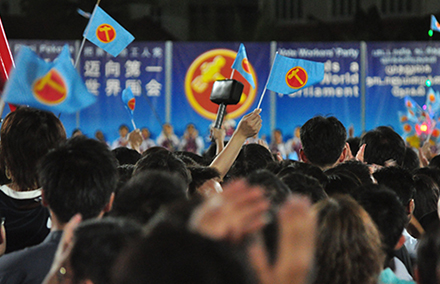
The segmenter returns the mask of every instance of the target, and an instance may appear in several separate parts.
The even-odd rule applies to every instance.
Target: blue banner
[[[439,63],[440,49],[440,44],[436,42],[411,42],[393,43],[367,43],[366,98],[366,131],[381,125],[390,126],[394,128],[399,134],[403,134],[403,130],[400,122],[398,112],[406,111],[404,100],[405,96],[410,96],[416,103],[422,107],[424,106],[429,88],[426,85],[428,77],[434,91],[440,91],[440,67]]]
[[[217,80],[230,79],[233,72],[233,77],[244,84],[243,94],[240,102],[236,105],[227,106],[226,124],[238,123],[242,116],[252,111],[257,105],[270,69],[270,43],[245,43],[250,68],[256,85],[255,90],[238,72],[234,72],[231,68],[237,54],[240,43],[179,43],[173,44],[173,65],[171,122],[174,126],[177,135],[181,137],[188,123],[195,123],[201,136],[208,137],[210,126],[216,118],[218,106],[209,100],[213,82]],[[270,134],[270,100],[268,95],[263,101],[261,114],[263,121],[263,126],[259,135]]]
[[[343,123],[346,128],[353,126],[355,131],[355,135],[360,135],[361,131],[361,104],[360,81],[360,43],[278,43],[277,47],[277,51],[282,55],[293,58],[304,59],[324,63],[324,78],[321,83],[304,89],[289,95],[277,94],[276,105],[276,127],[283,131],[283,135],[285,140],[293,136],[294,129],[302,125],[308,120],[316,115],[331,116],[335,116]]]
[[[137,128],[148,127],[154,140],[161,132],[161,125],[165,120],[165,51],[163,42],[133,42],[115,58],[108,54],[103,50],[90,43],[84,47],[81,58],[80,71],[90,92],[98,96],[98,103],[80,113],[81,130],[89,137],[93,137],[96,130],[101,130],[104,134],[107,141],[111,143],[119,136],[118,129],[120,125],[125,124],[133,131],[132,119],[125,108],[121,98],[122,92],[126,87],[130,87],[136,99],[136,106],[133,116]]]

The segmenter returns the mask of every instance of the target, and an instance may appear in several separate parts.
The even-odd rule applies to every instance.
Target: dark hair
[[[325,171],[326,174],[330,174],[337,173],[341,171],[343,172],[347,172],[347,171],[356,176],[357,180],[363,184],[369,184],[373,183],[372,177],[368,165],[356,160],[349,160],[339,164],[332,168]]]
[[[142,227],[136,223],[129,220],[110,218],[105,218],[100,220],[89,220],[80,224],[74,233],[74,243],[70,257],[70,263],[72,268],[74,283],[80,283],[80,281],[88,279],[97,284],[106,284],[110,282],[112,267],[119,254],[127,247],[129,243],[140,237],[142,232]]]
[[[422,167],[424,168],[419,168],[413,171],[412,173],[415,175],[423,174],[424,175],[428,176],[436,183],[440,190],[440,170],[439,168],[429,167]]]
[[[132,244],[120,257],[113,268],[112,284],[124,283],[139,284],[144,283],[167,284],[187,283],[198,284],[206,283],[217,284],[236,284],[255,283],[256,279],[251,274],[244,256],[231,246],[225,243],[211,240],[183,229],[177,229],[164,225],[156,228],[154,233]]]
[[[440,267],[440,232],[439,228],[436,229],[431,231],[427,231],[422,237],[418,244],[417,253],[417,258],[418,276],[417,283],[422,284],[439,284],[439,276],[438,272]]]
[[[406,148],[405,143],[401,136],[389,127],[381,126],[364,134],[361,138],[361,144],[366,144],[364,155],[364,162],[371,164],[375,164],[384,166],[386,161],[391,159],[395,161],[397,165],[402,166],[405,154]]]
[[[180,159],[175,156],[172,152],[168,151],[157,151],[152,153],[151,153],[144,156],[136,163],[134,172],[133,174],[134,176],[141,172],[155,170],[159,170],[178,174],[183,180],[187,186],[191,181],[191,177],[189,172],[184,162]]]
[[[385,167],[380,169],[373,174],[374,177],[378,183],[384,185],[395,192],[402,204],[406,207],[414,196],[415,189],[414,188],[414,182],[411,173],[407,170],[403,168],[399,167]]]
[[[247,176],[246,180],[250,186],[260,186],[264,191],[266,198],[271,202],[272,206],[278,206],[282,204],[286,200],[288,196],[291,192],[288,186],[283,182],[274,174],[267,170],[256,170]]]
[[[353,156],[356,156],[359,150],[361,145],[360,146],[361,138],[359,137],[349,137],[346,142],[349,144],[350,150]]]
[[[201,156],[195,153],[187,151],[175,151],[174,154],[178,155],[176,156],[182,159],[182,157],[188,157],[190,158],[199,165],[205,166],[209,165],[205,162],[205,159]]]
[[[310,164],[303,163],[303,162],[292,161],[287,165],[289,166],[284,167],[279,171],[277,175],[282,179],[284,175],[292,173],[298,173],[306,175],[317,179],[324,188],[328,181],[327,177],[324,173],[321,168],[318,167],[314,165]],[[287,163],[282,162],[283,166]]]
[[[382,263],[384,259],[384,255],[381,246],[379,234],[373,222],[363,208],[347,195],[331,197],[321,201],[314,205],[313,210],[317,212],[318,224],[316,233],[317,239],[315,254],[316,269],[315,273],[316,277],[313,282],[318,284],[343,283],[356,283],[375,284],[382,269]]]
[[[382,241],[384,245],[383,249],[386,253],[388,257],[387,261],[393,257],[394,249],[400,238],[403,230],[407,222],[407,217],[405,211],[405,209],[395,193],[384,186],[373,184],[360,187],[357,194],[355,195],[358,202],[368,213],[375,223],[382,237]]]
[[[345,146],[347,133],[345,128],[337,118],[333,117],[328,117],[316,116],[305,123],[300,130],[300,137],[304,153],[310,163],[314,164],[321,167],[332,165],[337,162]]]
[[[13,112],[9,113],[3,121],[0,131],[1,146],[0,149],[0,160],[2,168],[9,172],[13,181],[23,190],[30,189],[35,189],[39,187],[38,183],[37,166],[39,161],[49,150],[54,148],[66,139],[66,135],[65,130],[61,122],[54,114],[49,112],[26,107],[19,107]]]
[[[193,167],[188,167],[189,171],[191,175],[191,182],[188,187],[188,192],[189,196],[193,196],[197,194],[197,189],[201,186],[207,181],[211,179],[220,179],[220,175],[219,171],[215,168],[204,166],[195,166]]]
[[[115,157],[118,161],[119,165],[124,165],[126,164],[135,165],[140,158],[141,158],[141,154],[137,151],[133,149],[130,149],[126,147],[117,147],[111,151]]]
[[[182,179],[176,174],[154,170],[146,172],[141,172],[131,178],[118,193],[118,195],[115,199],[112,210],[109,214],[111,216],[128,218],[144,224],[147,223],[162,205],[169,204],[177,200],[186,198],[186,186]]]
[[[412,171],[420,167],[420,161],[418,155],[414,149],[412,147],[408,146],[407,145],[405,152],[405,154],[403,162],[402,167],[410,171]]]
[[[431,159],[429,163],[429,167],[436,168],[436,169],[440,169],[440,155],[437,155],[435,156]]]
[[[107,146],[96,140],[87,138],[84,136],[78,136],[68,140],[62,145],[49,153],[42,159],[38,169],[40,183],[43,189],[44,198],[48,203],[50,208],[61,222],[68,222],[73,215],[80,213],[84,219],[95,217],[104,209],[116,187],[117,179],[117,162]]]
[[[123,164],[125,165],[120,165],[117,167],[118,173],[118,179],[117,186],[115,191],[115,195],[116,197],[119,191],[126,183],[132,176],[134,169],[134,165],[128,164]]]
[[[314,177],[309,176],[299,173],[291,172],[293,173],[286,174],[281,177],[281,181],[285,183],[288,187],[292,193],[306,196],[310,199],[313,204],[323,199],[327,198],[327,195],[322,186],[317,179],[313,178]]]
[[[128,131],[129,131],[129,127],[125,124],[123,124],[119,126],[118,130],[125,129]]]
[[[439,197],[439,187],[429,176],[421,174],[417,174],[419,175],[414,175],[414,180],[415,190],[414,201],[416,205],[413,213],[417,220],[421,220],[422,216],[433,211],[437,211],[437,204]]]
[[[360,181],[357,179],[355,175],[347,171],[340,171],[336,173],[327,175],[328,181],[324,189],[326,193],[330,196],[337,194],[347,194],[352,195],[356,188],[361,185]]]
[[[261,145],[251,143],[253,144],[247,144],[242,147],[239,154],[236,159],[229,172],[228,173],[228,177],[231,178],[244,177],[256,170],[260,169],[264,169],[270,162],[275,161],[270,151],[265,147]]]

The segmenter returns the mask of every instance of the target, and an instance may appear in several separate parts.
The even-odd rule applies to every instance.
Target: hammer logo
[[[308,75],[304,68],[300,67],[301,66],[296,66],[288,71],[286,75],[286,82],[288,86],[294,89],[298,89],[304,87],[306,84],[308,79]]]

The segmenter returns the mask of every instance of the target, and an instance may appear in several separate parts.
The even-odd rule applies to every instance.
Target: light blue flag
[[[87,26],[83,34],[83,36],[96,45],[101,48],[115,57],[134,40],[134,37],[117,22],[110,16],[98,6],[95,6],[95,9]]]
[[[301,59],[296,59],[290,58],[280,55],[277,53],[271,70],[267,84],[267,89],[279,93],[286,94],[290,94],[310,86],[321,82],[324,77],[324,63],[315,62]]]
[[[124,106],[131,115],[132,117],[134,112],[135,106],[135,98],[132,91],[130,87],[128,87],[122,91],[122,100],[124,104]]]
[[[245,48],[243,44],[240,44],[239,50],[233,63],[232,68],[236,70],[248,81],[251,86],[255,89],[255,84],[251,71],[249,62],[247,58],[247,54]]]
[[[433,15],[431,15],[431,30],[435,31],[440,32],[440,25],[435,16]]]
[[[36,108],[54,112],[69,113],[73,113],[89,106],[96,102],[96,97],[89,92],[77,71],[74,67],[71,59],[68,46],[66,44],[59,56],[52,62],[47,62],[40,58],[28,46],[22,46],[16,59],[16,66],[7,82],[3,95],[6,102],[16,105],[27,105]]]
[[[431,88],[429,88],[428,91],[426,98],[425,107],[426,105],[426,110],[429,114],[432,117],[436,117],[440,109],[440,93],[435,91]]]

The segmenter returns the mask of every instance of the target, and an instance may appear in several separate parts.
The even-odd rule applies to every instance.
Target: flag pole
[[[76,60],[75,61],[74,66],[76,69],[79,62],[80,56],[84,47],[86,39],[86,36],[83,36],[83,37],[80,48],[77,54]],[[96,9],[99,5],[101,0],[98,0],[93,11],[91,16],[87,25],[87,29],[84,34],[86,34],[87,35],[89,31],[89,23],[92,21],[95,14]]]
[[[134,121],[134,118],[132,117],[131,121],[134,128],[135,131],[137,128]]]
[[[233,79],[233,74],[234,76],[235,69],[232,69],[231,76],[230,74],[230,79]]]
[[[259,101],[258,105],[256,109],[259,109],[261,105],[263,99],[266,91],[267,89],[267,85],[273,69],[273,61],[272,64],[269,75],[267,80],[263,91]],[[276,57],[275,55],[274,59],[274,61]],[[278,52],[275,53],[278,54]]]

